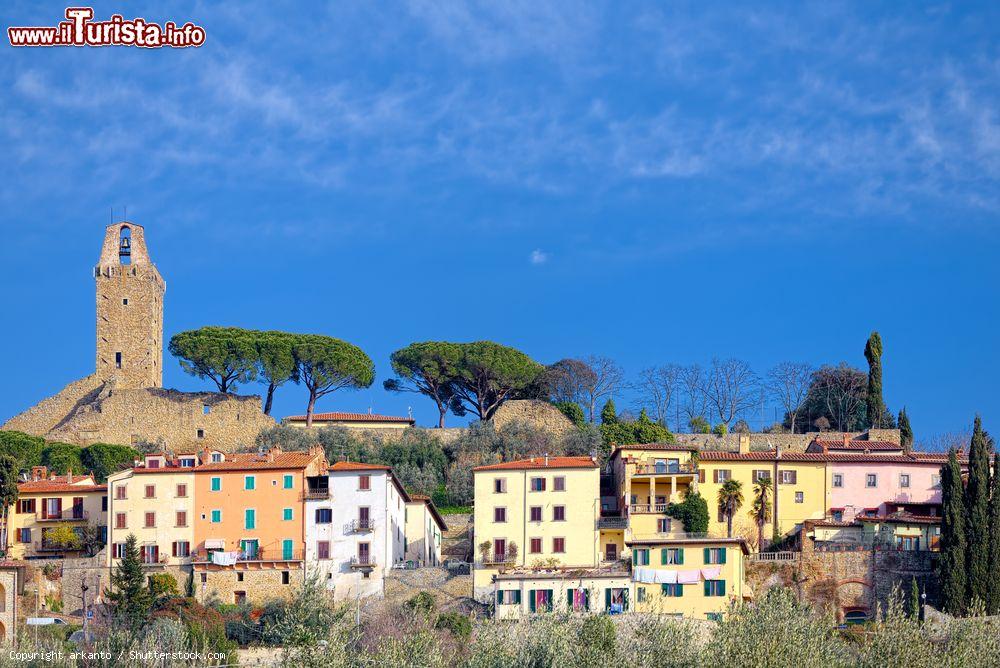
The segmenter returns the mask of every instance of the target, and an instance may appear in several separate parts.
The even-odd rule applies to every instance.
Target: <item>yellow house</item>
[[[189,564],[194,544],[194,468],[199,461],[199,455],[189,454],[174,457],[159,453],[153,453],[145,456],[142,464],[108,477],[108,566],[121,557],[127,537],[133,533],[136,537],[143,562],[150,565],[174,565]]]
[[[544,571],[554,577],[563,572],[595,568],[599,565],[598,534],[600,474],[596,460],[590,457],[551,457],[545,456],[478,467],[474,471],[474,536],[476,559],[473,575],[474,597],[485,602],[495,595],[494,577],[512,571],[527,573]]]
[[[405,505],[405,531],[404,548],[405,558],[419,565],[436,566],[441,563],[442,534],[448,529],[444,519],[429,496],[417,494],[409,494],[410,500]]]
[[[772,521],[764,530],[765,538],[771,538],[774,533],[782,537],[800,530],[806,520],[822,520],[829,505],[830,491],[827,484],[827,456],[821,453],[787,453],[779,450],[761,451],[749,451],[747,447],[749,439],[741,440],[741,448],[738,452],[704,451],[699,453],[698,490],[709,506],[709,533],[718,536],[727,536],[727,518],[719,507],[718,492],[729,479],[740,482],[743,502],[733,517],[733,534],[756,544],[757,528],[751,512],[753,501],[754,485],[761,477],[772,480],[771,493]]]
[[[634,540],[630,545],[632,553],[632,576],[634,591],[634,611],[719,621],[731,603],[741,601],[747,596],[744,581],[744,559],[748,552],[747,542],[738,538],[712,538],[692,536],[679,533],[674,536],[658,539]]]
[[[63,557],[76,555],[82,551],[86,527],[96,527],[97,534],[93,536],[95,545],[103,543],[106,526],[106,485],[97,485],[91,475],[74,475],[71,470],[64,476],[49,474],[45,466],[37,466],[32,469],[31,480],[18,484],[19,498],[15,505],[8,510],[8,558],[15,559],[46,557]]]

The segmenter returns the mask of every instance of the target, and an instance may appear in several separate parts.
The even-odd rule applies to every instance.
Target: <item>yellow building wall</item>
[[[481,599],[488,595],[493,575],[499,572],[496,567],[486,567],[481,563],[480,544],[487,541],[492,545],[495,538],[505,538],[508,544],[516,543],[518,555],[511,567],[531,567],[538,562],[553,559],[562,567],[595,567],[599,560],[597,521],[600,514],[599,485],[599,472],[596,467],[585,469],[555,469],[477,471],[474,475],[474,551],[476,563],[473,580],[476,597]],[[530,491],[530,480],[536,477],[546,478],[546,490],[539,492]],[[542,522],[528,522],[531,506],[542,507]],[[506,523],[494,523],[494,510],[497,506],[506,508]],[[565,538],[565,553],[553,553],[553,540],[556,536]],[[536,555],[529,552],[531,538],[542,538],[542,551]],[[553,508],[559,504],[566,509],[564,521],[553,521]],[[566,477],[565,491],[554,491],[553,478]],[[494,493],[495,479],[505,479],[507,492]]]
[[[590,613],[605,613],[606,596],[605,588],[625,589],[628,593],[630,611],[632,604],[631,582],[628,576],[608,577],[588,577],[576,578],[539,575],[538,577],[510,580],[499,580],[494,588],[507,592],[517,590],[521,592],[521,603],[497,604],[494,608],[494,618],[499,619],[514,619],[531,614],[530,605],[530,591],[540,589],[552,590],[552,610],[536,610],[536,614],[564,614],[571,611],[569,604],[569,590],[584,589],[590,592]]]
[[[108,564],[112,563],[112,544],[125,542],[129,534],[135,534],[139,547],[153,544],[158,545],[161,562],[172,564],[190,564],[190,558],[176,558],[172,556],[172,546],[175,541],[188,541],[191,553],[195,550],[194,530],[195,522],[195,474],[191,471],[173,469],[154,472],[134,473],[131,469],[110,476],[108,482],[109,505],[108,524]],[[123,511],[126,515],[126,529],[116,529],[116,516]],[[155,513],[155,526],[150,528],[145,527],[145,515],[148,511]],[[186,512],[186,526],[177,526],[177,511]],[[146,485],[154,486],[154,498],[145,498]],[[186,485],[186,496],[178,496],[178,485]],[[125,487],[125,500],[117,498],[120,487]]]
[[[822,462],[780,462],[778,471],[791,470],[796,471],[796,484],[772,484],[772,490],[777,489],[779,507],[777,517],[779,534],[783,536],[793,531],[807,519],[823,519],[829,504],[829,490],[827,486],[826,465]],[[753,471],[767,469],[773,478],[774,471],[773,461],[731,461],[709,462],[702,461],[698,468],[704,471],[704,481],[698,484],[699,493],[705,498],[709,508],[709,532],[714,535],[726,536],[727,524],[724,518],[720,521],[718,510],[718,493],[723,483],[715,483],[713,472],[720,469],[730,470],[732,479],[742,482],[743,504],[733,517],[733,537],[745,537],[752,544],[756,543],[757,530],[756,525],[750,514],[753,502]],[[803,503],[795,502],[796,492],[803,492]],[[771,525],[765,528],[765,538],[771,538]]]
[[[688,489],[696,484],[695,474],[685,471],[691,467],[691,453],[687,451],[655,451],[626,448],[618,449],[613,472],[619,491],[619,498],[624,500],[624,504],[631,504],[635,495],[635,503],[640,505],[657,503],[657,496],[667,503],[682,501]],[[644,467],[654,467],[659,460],[666,463],[668,467],[674,462],[682,470],[672,473],[651,473]]]
[[[8,559],[19,559],[42,556],[60,556],[65,553],[55,551],[40,551],[36,549],[42,540],[43,529],[50,529],[61,525],[76,527],[88,525],[95,526],[107,526],[107,515],[102,509],[102,499],[106,493],[102,490],[86,492],[40,492],[20,493],[19,499],[35,499],[35,513],[17,513],[17,502],[8,509],[8,542],[9,546]],[[44,521],[40,520],[42,499],[61,498],[64,516],[72,509],[73,498],[83,497],[83,507],[88,520],[74,520]],[[31,528],[31,543],[23,543],[19,541],[20,529]]]
[[[723,596],[706,596],[704,592],[704,581],[683,585],[683,594],[679,597],[664,596],[662,584],[634,582],[633,609],[638,612],[683,616],[698,619],[707,619],[709,613],[725,613],[731,602],[743,600],[744,592],[744,553],[739,545],[713,543],[706,542],[650,546],[650,565],[640,567],[658,570],[699,570],[703,568],[721,568],[719,579],[725,581],[725,592]],[[661,566],[660,550],[668,548],[684,548],[684,563],[680,565]],[[726,550],[726,564],[709,564],[704,561],[704,548],[722,548]]]

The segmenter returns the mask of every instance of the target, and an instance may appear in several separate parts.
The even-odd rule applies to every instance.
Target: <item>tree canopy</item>
[[[254,332],[238,328],[210,326],[175,334],[171,339],[168,346],[169,353],[177,357],[184,371],[199,378],[211,380],[222,394],[235,391],[237,384],[251,382],[257,377],[257,352]]]
[[[802,433],[821,426],[837,431],[860,431],[866,426],[868,377],[864,372],[844,363],[837,366],[824,365],[813,372],[805,400],[796,412],[796,429]],[[790,428],[792,415],[786,413],[785,426]]]
[[[288,381],[298,382],[298,369],[293,352],[295,341],[295,335],[279,331],[265,331],[256,333],[253,338],[256,351],[256,377],[267,386],[263,410],[266,415],[270,415],[275,390]]]
[[[96,482],[105,483],[109,475],[126,466],[130,466],[134,461],[140,457],[140,453],[135,449],[129,446],[101,443],[95,443],[81,449],[79,457],[83,467],[82,471],[88,471],[93,474]]]
[[[531,386],[542,371],[542,366],[519,350],[490,341],[477,341],[459,344],[461,355],[452,384],[455,395],[464,408],[482,420],[489,420],[500,406]]]
[[[311,427],[315,404],[318,399],[338,390],[348,388],[359,389],[371,386],[375,377],[374,365],[369,357],[357,346],[328,336],[307,334],[296,336],[293,348],[293,353],[298,370],[298,377],[309,392],[306,426]]]
[[[866,408],[867,426],[878,428],[893,426],[893,420],[886,408],[883,397],[882,370],[881,358],[883,353],[883,345],[880,335],[877,331],[873,331],[866,344],[864,353],[869,365],[869,370],[866,399]]]
[[[439,414],[438,427],[443,429],[445,422],[445,415],[450,410],[458,416],[465,415],[465,410],[455,393],[454,383],[462,360],[463,352],[461,344],[446,342],[429,341],[413,343],[391,354],[391,365],[397,377],[384,380],[384,389],[393,392],[412,392],[422,394],[428,397],[434,402]]]

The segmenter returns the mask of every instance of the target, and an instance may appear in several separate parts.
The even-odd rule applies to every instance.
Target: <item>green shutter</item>
[[[707,565],[712,563],[711,560],[711,549],[706,547],[707,548],[703,548],[703,563]]]
[[[547,592],[547,601],[546,610],[551,612],[553,608],[554,596],[554,590],[550,589]]]
[[[633,565],[635,566],[639,565],[638,554],[639,554],[639,550],[635,548],[633,550]]]
[[[519,589],[513,591],[513,603],[520,605],[521,601],[521,592]]]
[[[679,583],[675,585],[675,590],[674,592],[676,597],[682,597],[684,592],[684,585]]]
[[[680,565],[684,564],[684,548],[678,548],[677,551],[677,559],[676,564]]]
[[[720,580],[720,595],[725,596],[726,592],[726,581],[724,580]]]
[[[567,590],[568,598],[568,608],[571,612],[573,609],[574,589],[571,588]]]
[[[712,581],[706,580],[704,582],[704,596],[708,597],[709,595],[710,597],[710,582]]]
[[[625,589],[623,592],[623,612],[628,611],[629,609],[629,590]]]
[[[611,608],[611,604],[612,594],[611,588],[605,588],[605,612],[609,612]]]
[[[590,589],[584,590],[584,594],[585,610],[589,612],[590,610]]]
[[[665,566],[668,562],[667,558],[668,554],[668,550],[664,547],[661,551],[661,564]]]
[[[535,590],[529,590],[529,612],[534,613],[536,612],[536,601]]]
[[[725,564],[726,562],[727,550],[728,552],[727,548],[720,548],[719,553],[719,563],[721,564]]]

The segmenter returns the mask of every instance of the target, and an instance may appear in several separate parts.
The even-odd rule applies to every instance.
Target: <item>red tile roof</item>
[[[730,461],[775,461],[776,455],[774,450],[768,451],[753,451],[742,453],[731,451],[700,451],[698,458],[700,462]],[[826,462],[829,456],[822,453],[781,452],[778,461],[797,462]]]
[[[409,417],[380,415],[367,413],[333,412],[326,412],[324,413],[314,413],[312,417],[314,422],[320,421],[327,422],[382,422],[415,424],[415,420]],[[301,421],[307,421],[307,415],[294,415],[288,416],[284,420]]]
[[[226,461],[204,463],[196,467],[173,469],[182,471],[189,470],[196,472],[256,470],[301,469],[308,466],[321,455],[305,451],[295,451],[291,452],[275,452],[272,457],[268,452],[263,454],[251,453],[239,453],[226,455]],[[148,471],[153,472],[163,469],[148,469]]]
[[[903,447],[899,444],[885,441],[876,441],[852,440],[845,444],[843,440],[837,440],[815,439],[812,443],[820,448],[825,447],[829,450],[867,451],[902,451]]]
[[[652,443],[648,444],[624,444],[615,446],[615,452],[624,449],[662,451],[691,452],[698,450],[698,446],[673,443]]]
[[[103,491],[107,489],[106,485],[96,485],[91,475],[81,476],[74,475],[71,483],[68,476],[57,476],[35,481],[30,481],[18,483],[19,493],[52,493],[75,492],[92,492]]]
[[[581,456],[551,456],[547,457],[533,457],[529,459],[517,460],[476,467],[472,471],[511,470],[557,469],[570,468],[597,468],[598,464],[591,457]]]
[[[795,462],[874,463],[913,464],[927,463],[939,466],[947,461],[947,455],[942,453],[917,453],[885,454],[854,452],[792,452],[782,451],[778,462]],[[775,450],[753,451],[742,453],[731,451],[700,451],[699,460],[703,462],[736,461],[775,461],[776,455]],[[967,463],[967,459],[960,459],[960,463]]]
[[[383,471],[391,471],[391,467],[382,465],[353,462],[342,461],[333,463],[328,466],[328,471],[370,471],[374,470]]]

